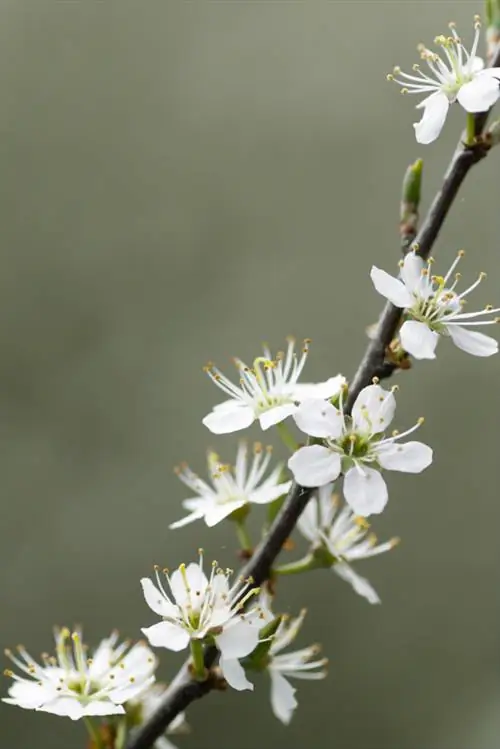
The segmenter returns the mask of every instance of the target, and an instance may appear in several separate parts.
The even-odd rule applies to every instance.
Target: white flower
[[[338,409],[327,401],[311,400],[302,403],[294,417],[297,425],[303,432],[320,439],[322,443],[299,448],[289,459],[288,464],[298,484],[307,487],[322,486],[337,479],[340,474],[344,475],[343,491],[346,500],[356,514],[364,517],[383,511],[388,499],[387,487],[380,471],[384,469],[415,473],[422,472],[432,461],[432,449],[425,444],[414,441],[400,444],[399,440],[416,430],[422,422],[421,418],[413,428],[401,434],[394,431],[392,437],[384,438],[384,431],[392,421],[396,405],[393,393],[385,390],[376,383],[363,389],[359,394],[354,404],[351,417],[344,413],[341,396]]]
[[[258,418],[261,428],[265,430],[285,419],[296,411],[298,402],[310,397],[330,398],[337,394],[345,381],[343,377],[339,375],[319,384],[298,384],[298,379],[306,362],[309,346],[309,340],[304,341],[301,359],[297,359],[294,349],[296,342],[289,338],[287,353],[279,352],[273,361],[269,348],[264,347],[264,356],[255,358],[252,369],[239,359],[233,359],[240,374],[240,386],[235,385],[213,365],[207,365],[205,370],[216,385],[231,397],[214,407],[213,411],[203,419],[203,423],[211,432],[218,434],[234,432],[248,427]]]
[[[317,658],[320,652],[319,645],[313,645],[288,653],[281,652],[293,642],[302,626],[306,613],[304,608],[298,617],[294,618],[284,615],[273,637],[267,658],[266,670],[269,674],[271,682],[271,706],[276,717],[286,725],[290,722],[294,711],[298,704],[295,694],[297,690],[287,679],[293,678],[308,680],[319,680],[325,678],[327,674],[325,668],[328,662],[326,658]],[[270,608],[270,597],[266,594],[262,594],[259,601],[266,620],[271,621],[274,617]]]
[[[372,604],[380,604],[380,598],[369,581],[361,576],[351,567],[350,562],[378,555],[392,549],[400,540],[396,538],[378,545],[376,535],[368,532],[370,527],[366,520],[353,514],[349,506],[345,505],[339,513],[339,496],[332,494],[333,485],[329,484],[319,488],[309,501],[298,521],[297,526],[302,535],[311,543],[314,549],[325,549],[331,557],[332,570],[351,585],[356,593],[365,598]]]
[[[127,703],[126,708],[128,721],[132,729],[146,723],[156,711],[160,705],[167,690],[167,685],[156,683],[144,691],[137,697]],[[184,713],[179,713],[169,725],[167,729],[167,734],[175,734],[184,733],[189,730],[186,722]],[[176,749],[175,745],[170,742],[164,735],[156,740],[153,746],[156,749]]]
[[[10,671],[5,672],[15,680],[8,692],[9,697],[2,701],[24,708],[47,712],[77,720],[84,716],[101,716],[126,713],[123,704],[136,696],[155,681],[154,673],[157,663],[152,651],[142,642],[132,645],[128,642],[117,645],[118,636],[116,632],[102,642],[89,660],[86,646],[82,644],[80,631],[71,632],[66,628],[55,630],[56,657],[50,657],[46,654],[42,655],[43,665],[39,665],[22,646],[17,647],[18,656],[7,650],[7,655],[28,678],[19,676]]]
[[[214,561],[209,580],[204,574],[202,557],[200,552],[200,562],[181,566],[170,575],[164,570],[169,589],[169,594],[162,585],[158,569],[156,569],[157,586],[148,578],[142,578],[141,583],[146,602],[155,613],[162,617],[163,621],[142,630],[153,647],[164,647],[173,651],[180,651],[189,646],[191,640],[204,641],[213,641],[220,653],[220,666],[227,681],[236,689],[253,689],[252,685],[244,678],[244,671],[240,679],[226,676],[226,664],[245,656],[254,650],[259,641],[260,611],[255,608],[243,611],[244,604],[258,591],[240,580],[230,588],[228,580],[232,571],[219,569]]]
[[[453,282],[448,286],[457,265],[464,252],[460,251],[457,257],[444,277],[431,275],[432,258],[424,265],[423,259],[414,252],[410,252],[401,263],[401,281],[373,265],[371,272],[371,277],[377,291],[391,301],[395,306],[405,309],[408,319],[403,324],[399,332],[402,347],[417,359],[435,359],[435,351],[440,335],[451,337],[456,346],[470,354],[483,357],[498,353],[498,344],[496,340],[479,332],[468,330],[468,326],[482,326],[498,323],[498,318],[476,321],[476,318],[500,311],[489,305],[480,311],[463,313],[466,296],[479,285],[486,274],[481,273],[476,281],[459,295],[454,291],[460,277],[458,273],[454,275]]]
[[[218,455],[210,451],[207,456],[208,468],[211,475],[211,485],[202,480],[185,464],[176,470],[178,476],[187,486],[195,492],[198,496],[184,500],[182,504],[191,513],[184,518],[171,524],[169,528],[178,528],[199,519],[203,518],[208,527],[212,527],[237,510],[250,504],[267,504],[277,499],[289,490],[292,482],[279,483],[282,467],[281,463],[264,479],[265,474],[271,459],[272,447],[263,450],[261,443],[255,443],[252,463],[248,466],[248,445],[244,442],[240,442],[234,468],[221,463]]]
[[[419,143],[426,144],[433,142],[439,135],[444,124],[451,103],[458,101],[467,112],[474,113],[486,111],[493,106],[500,96],[500,68],[484,68],[483,60],[476,55],[480,34],[480,22],[476,15],[475,20],[475,34],[470,54],[464,47],[456,31],[454,24],[449,24],[451,36],[440,35],[435,38],[434,43],[443,49],[444,59],[421,44],[418,47],[421,57],[428,65],[432,75],[422,72],[418,63],[412,67],[416,75],[404,74],[398,66],[394,70],[394,74],[388,76],[388,80],[393,80],[403,87],[403,93],[422,93],[428,96],[416,106],[425,109],[421,121],[414,124],[416,138]]]

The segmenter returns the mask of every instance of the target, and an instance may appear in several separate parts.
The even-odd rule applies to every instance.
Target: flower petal
[[[416,441],[412,441],[403,444],[393,443],[386,447],[382,447],[378,453],[378,460],[383,468],[389,470],[393,470],[411,473],[420,473],[432,463],[433,456],[433,452],[431,448],[423,443]]]
[[[498,352],[498,344],[496,340],[479,332],[469,330],[459,325],[448,325],[447,329],[455,345],[466,352],[476,356],[485,357],[490,356]]]
[[[401,276],[404,284],[411,293],[419,287],[422,276],[422,270],[424,266],[424,263],[421,257],[414,252],[409,252],[405,258],[401,270]]]
[[[414,124],[415,133],[417,142],[424,144],[428,144],[434,141],[439,135],[445,122],[449,107],[449,102],[445,93],[437,92],[432,94],[417,105],[417,108],[424,108],[424,112],[420,121]]]
[[[417,359],[436,359],[435,350],[439,339],[439,335],[433,331],[424,323],[413,320],[409,320],[404,322],[400,330],[400,337],[402,346],[406,351]]]
[[[458,101],[467,112],[474,113],[486,111],[495,104],[500,96],[500,83],[498,79],[491,74],[491,70],[480,73],[471,81],[463,85],[458,92],[457,97]]]
[[[383,478],[379,471],[364,466],[361,470],[355,467],[349,469],[344,479],[344,485],[343,489],[345,498],[353,511],[359,516],[366,517],[372,514],[377,514],[381,513],[388,501],[388,496],[387,487]]]
[[[386,298],[397,307],[402,308],[407,308],[412,306],[413,302],[413,297],[403,282],[379,268],[372,266],[370,276],[377,292]]]
[[[274,669],[270,669],[271,687],[271,704],[273,712],[278,719],[287,726],[290,722],[294,711],[298,705],[295,695],[296,689],[285,679],[283,675]]]
[[[140,582],[146,602],[153,612],[163,617],[171,617],[176,615],[177,611],[176,607],[171,602],[167,601],[164,595],[160,592],[149,578],[142,578]]]
[[[288,492],[291,486],[291,482],[289,481],[275,486],[263,487],[252,492],[250,498],[251,503],[262,504],[267,504],[277,499]]]
[[[164,647],[175,652],[181,651],[188,646],[190,639],[189,634],[180,626],[164,621],[147,628],[140,629],[153,647]]]
[[[177,529],[196,521],[204,517],[205,513],[201,510],[197,510],[184,517],[179,520],[174,522],[169,525],[169,529]]]
[[[254,690],[254,685],[248,680],[244,669],[237,659],[233,658],[227,658],[221,655],[219,663],[224,678],[231,687],[238,691],[249,690]]]
[[[362,389],[357,397],[352,410],[352,416],[355,429],[364,432],[371,434],[382,432],[390,425],[394,417],[396,406],[395,398],[392,392],[385,390],[378,385],[371,385]]]
[[[341,412],[326,400],[318,399],[310,399],[303,402],[299,407],[294,415],[294,420],[301,431],[312,436],[320,438],[337,438],[342,434],[344,421]]]
[[[379,604],[381,601],[377,593],[368,580],[357,573],[354,570],[349,564],[342,562],[338,562],[332,568],[335,573],[345,581],[349,583],[357,594],[365,598],[370,604]]]
[[[329,399],[339,394],[346,381],[345,377],[339,374],[323,382],[314,384],[305,383],[303,384],[296,384],[293,388],[292,397],[300,401],[308,399]]]
[[[293,403],[289,403],[276,406],[262,413],[259,417],[260,426],[264,431],[284,420],[291,415],[297,410],[297,406]]]
[[[250,622],[245,619],[235,619],[233,618],[224,629],[221,634],[215,636],[215,642],[218,649],[226,659],[241,658],[249,654],[256,648],[259,641],[259,628],[257,624]]]
[[[223,504],[214,504],[209,508],[205,514],[205,522],[208,527],[213,527],[230,515],[236,510],[239,509],[247,504],[247,498],[243,498],[241,499],[236,499],[233,501],[228,501]]]
[[[339,476],[341,468],[341,461],[340,456],[327,448],[319,445],[314,445],[301,448],[291,456],[288,462],[288,466],[292,472],[297,483],[305,487],[314,487],[321,486],[335,480]]]
[[[204,418],[202,422],[213,434],[222,434],[231,433],[245,428],[251,425],[255,418],[253,410],[250,406],[237,401],[228,401],[215,407],[213,411]]]

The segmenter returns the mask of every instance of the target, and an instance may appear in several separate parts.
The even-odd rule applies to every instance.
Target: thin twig
[[[478,144],[473,147],[467,147],[460,141],[443,178],[443,182],[430,207],[415,238],[421,257],[427,258],[462,183],[472,166],[484,158],[489,148],[480,141],[489,113],[475,115],[475,128]],[[252,586],[259,586],[268,579],[272,566],[284,543],[291,534],[313,491],[299,486],[294,482],[290,491],[273,523],[269,532],[256,549],[252,557],[240,572],[241,577],[252,579]],[[209,693],[215,687],[212,679],[202,682],[192,680],[187,661],[170,685],[161,704],[151,718],[142,725],[129,740],[126,749],[149,749],[162,734],[174,718],[194,701]],[[387,302],[379,319],[376,336],[369,344],[349,387],[346,412],[350,411],[355,400],[362,388],[370,384],[374,376],[383,364],[385,351],[396,333],[401,319],[402,311]],[[209,669],[216,663],[217,651],[211,646],[205,653],[205,665]],[[500,44],[491,60],[491,67],[500,66]]]

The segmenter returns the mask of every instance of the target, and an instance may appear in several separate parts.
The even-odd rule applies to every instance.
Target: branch
[[[433,245],[463,181],[471,168],[486,156],[488,148],[481,137],[490,112],[475,115],[475,131],[478,143],[471,147],[466,146],[460,141],[445,173],[442,185],[435,197],[414,239],[419,248],[419,253],[424,259],[428,258]],[[174,718],[194,701],[209,693],[217,685],[213,677],[199,683],[191,678],[188,660],[183,666],[168,689],[159,708],[135,733],[128,742],[126,749],[149,749],[162,734]],[[273,523],[269,532],[256,549],[252,557],[240,572],[242,578],[252,578],[252,586],[259,586],[268,579],[272,566],[284,543],[291,534],[313,491],[299,486],[294,482],[290,491]],[[383,365],[385,351],[398,329],[403,311],[387,302],[380,317],[375,337],[369,344],[349,387],[346,412],[350,411],[359,392],[369,384]],[[205,654],[205,665],[209,670],[215,663],[218,655],[215,648],[208,647]],[[500,44],[491,60],[491,67],[500,66]]]

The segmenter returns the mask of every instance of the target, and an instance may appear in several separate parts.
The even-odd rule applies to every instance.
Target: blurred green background
[[[425,157],[425,206],[435,192],[461,126],[461,110],[454,108],[441,139],[429,147],[416,146],[412,126],[416,98],[403,98],[384,78],[396,62],[409,71],[418,41],[430,41],[454,19],[468,44],[479,2],[286,2],[231,1],[65,2],[1,0],[0,31],[2,271],[0,275],[0,368],[2,521],[1,568],[1,644],[23,643],[35,654],[50,648],[52,624],[83,622],[87,641],[95,643],[116,626],[131,637],[156,620],[143,601],[138,581],[157,562],[168,567],[193,558],[199,545],[225,565],[235,565],[233,528],[222,525],[209,532],[201,523],[170,533],[168,523],[181,517],[184,488],[170,470],[183,458],[202,473],[206,446],[216,446],[226,461],[233,461],[235,439],[211,437],[200,421],[221,396],[201,370],[208,358],[231,372],[230,354],[252,360],[264,339],[277,351],[289,333],[314,339],[306,380],[353,372],[366,344],[365,326],[375,320],[382,304],[367,275],[372,263],[394,270],[399,256],[397,225],[400,178],[408,162]],[[302,642],[321,641],[332,664],[327,682],[298,683],[300,706],[288,730],[271,715],[265,679],[252,694],[212,695],[191,709],[192,734],[175,742],[186,749],[288,749],[338,747],[344,749],[494,749],[500,732],[498,427],[500,359],[477,360],[443,342],[436,363],[422,363],[401,377],[397,425],[403,427],[426,415],[422,438],[435,448],[436,464],[420,477],[390,475],[390,507],[373,525],[381,538],[400,535],[404,543],[390,554],[357,566],[376,586],[384,605],[372,607],[328,572],[283,582],[281,604],[291,611],[310,608]],[[498,151],[471,173],[434,250],[444,271],[460,246],[469,250],[462,269],[467,279],[483,268],[491,274],[474,298],[474,306],[500,301]],[[85,741],[82,724],[0,705],[1,745],[7,749],[74,749]],[[183,659],[164,652],[160,674],[171,677]]]

